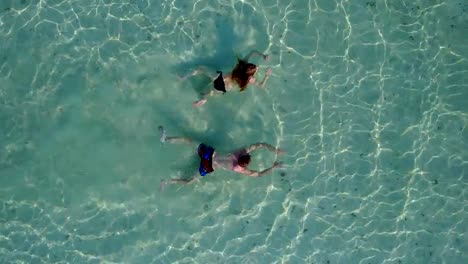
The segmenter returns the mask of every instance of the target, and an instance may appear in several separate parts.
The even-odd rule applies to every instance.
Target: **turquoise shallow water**
[[[0,2],[0,263],[405,263],[468,263],[467,185],[468,161],[468,4],[464,0],[390,1],[243,1],[205,0],[193,1],[24,0]],[[169,186],[160,192],[159,180],[191,174],[197,168],[195,150],[184,146],[163,145],[159,141],[157,126],[163,124],[171,135],[186,136],[215,146],[220,153],[263,140],[284,149],[287,168],[257,179],[219,170],[191,186]],[[243,94],[235,92],[216,97],[197,110],[190,106],[207,80],[195,78],[182,83],[176,77],[199,65],[230,71],[237,54],[245,54],[255,48],[270,54],[268,62],[259,62],[261,76],[268,66],[274,69],[265,91],[251,87]],[[253,165],[265,169],[274,158],[262,151]]]

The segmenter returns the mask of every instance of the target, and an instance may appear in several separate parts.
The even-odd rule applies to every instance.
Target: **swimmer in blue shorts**
[[[261,148],[265,148],[273,152],[277,155],[284,153],[285,152],[266,143],[257,143],[225,155],[218,154],[213,147],[200,143],[197,148],[197,152],[200,158],[200,163],[198,173],[190,178],[187,179],[181,178],[172,179],[161,182],[161,187],[166,184],[173,183],[188,184],[198,180],[198,174],[203,177],[219,169],[229,170],[252,177],[261,177],[270,172],[274,169],[283,167],[282,163],[277,161],[270,167],[261,171],[250,170],[248,166],[251,160],[251,152]],[[192,144],[193,142],[191,139],[182,137],[168,137],[164,128],[160,125],[159,130],[161,134],[160,138],[161,142],[180,143],[185,143]]]

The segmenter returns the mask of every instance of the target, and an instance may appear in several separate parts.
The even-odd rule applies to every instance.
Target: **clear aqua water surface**
[[[468,188],[468,3],[462,0],[370,1],[319,0],[263,1],[99,0],[3,0],[0,5],[0,263],[396,263],[468,263]],[[198,168],[195,150],[186,146],[160,144],[157,127],[164,124],[169,134],[190,137],[224,152],[255,142],[267,142],[288,151],[281,159],[288,167],[259,179],[219,170],[191,186],[170,186],[160,192],[159,182],[170,177],[189,176]],[[267,62],[258,61],[261,77],[268,66],[274,70],[265,90],[250,88],[244,93],[233,92],[213,98],[199,109],[191,107],[208,81],[200,77],[181,82],[177,77],[200,65],[228,71],[234,66],[236,54],[243,55],[256,48],[271,55]],[[260,151],[252,166],[266,168],[275,157]]]

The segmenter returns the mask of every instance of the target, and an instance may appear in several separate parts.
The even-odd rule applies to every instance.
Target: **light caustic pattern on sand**
[[[58,262],[204,263],[462,263],[467,261],[466,252],[468,141],[468,115],[465,101],[468,96],[468,49],[463,32],[467,24],[467,4],[462,1],[275,1],[124,1],[31,1],[0,3],[0,39],[3,53],[0,58],[0,117],[2,121],[0,195],[0,254],[6,264],[15,260]],[[159,118],[149,105],[164,104],[165,97],[181,99],[173,105],[191,104],[191,98],[177,98],[183,88],[163,89],[155,84],[171,78],[171,65],[181,63],[184,71],[197,64],[229,68],[236,53],[246,52],[250,47],[267,51],[273,72],[265,93],[252,92],[237,112],[238,104],[226,103],[219,122],[236,112],[233,124],[225,124],[226,140],[239,144],[235,139],[261,133],[260,138],[276,140],[276,144],[287,150],[288,170],[255,181],[215,178],[189,188],[172,188],[161,194],[154,191],[157,182],[151,179],[151,158],[122,165],[132,154],[122,155],[114,160],[96,158],[118,151],[148,156],[159,155],[143,147],[153,132],[134,133],[135,126],[142,131],[156,131],[150,120]],[[110,136],[116,141],[92,150],[81,147],[95,141],[70,143],[63,138],[73,137],[72,130],[83,123],[100,127],[87,132],[98,140]],[[64,143],[63,150],[47,155],[47,142]],[[183,109],[187,126],[207,126],[203,121],[190,122],[191,113]],[[134,118],[129,118],[117,109],[125,105]],[[84,163],[67,155],[76,151]],[[103,174],[117,175],[110,179],[95,178]],[[82,164],[96,164],[96,169],[83,168]],[[216,114],[200,109],[206,118]],[[71,134],[52,132],[61,129]]]

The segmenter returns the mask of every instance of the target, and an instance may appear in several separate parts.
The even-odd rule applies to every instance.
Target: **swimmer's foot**
[[[281,155],[286,153],[286,151],[281,149],[276,149],[275,152],[277,155]]]
[[[160,141],[163,143],[165,143],[167,138],[166,132],[163,126],[159,126],[158,128],[160,133]]]
[[[273,165],[274,168],[284,168],[285,167],[284,163],[276,161]]]
[[[165,187],[168,183],[167,181],[161,180],[159,188],[161,192],[162,191],[163,191]]]
[[[205,104],[207,100],[205,97],[204,99],[202,99],[193,103],[193,106],[196,107],[201,106]]]

